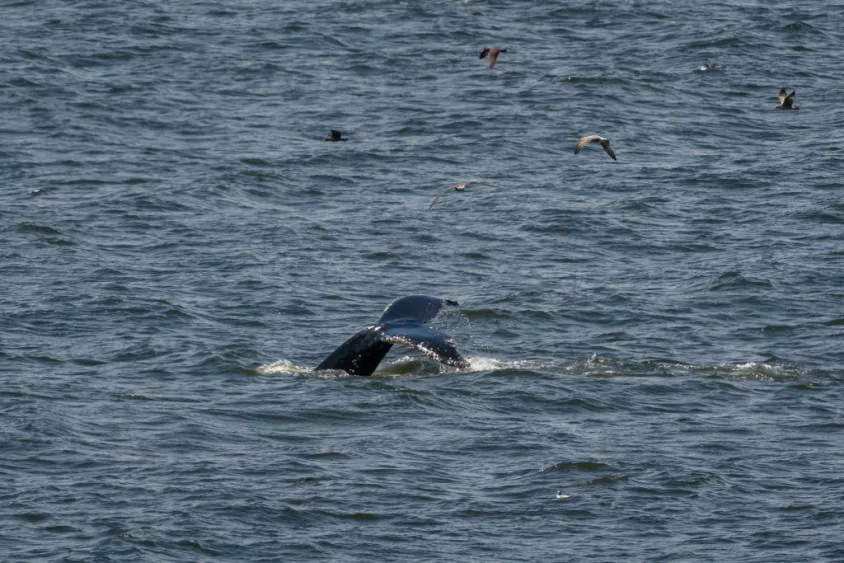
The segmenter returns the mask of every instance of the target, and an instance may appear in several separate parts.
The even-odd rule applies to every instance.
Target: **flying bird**
[[[704,72],[716,70],[716,66],[714,63],[710,64],[711,63],[706,63],[701,66],[697,69],[701,72]]]
[[[347,141],[347,138],[342,137],[342,132],[337,130],[331,130],[329,135],[323,140],[332,142]]]
[[[464,191],[470,185],[477,182],[469,182],[459,183],[448,187],[439,192],[429,207],[430,209],[441,200],[446,193],[451,190],[458,191]]]
[[[495,66],[498,57],[500,53],[508,52],[506,49],[500,49],[494,46],[488,46],[484,47],[480,54],[479,58],[483,59],[484,58],[488,59],[489,68],[491,69]]]
[[[602,137],[599,135],[591,135],[580,138],[577,142],[574,149],[574,153],[577,154],[588,144],[594,141],[598,141],[603,148],[612,159],[617,160],[616,156],[610,145],[610,139]]]
[[[794,89],[790,95],[786,95],[786,90],[784,87],[779,91],[778,97],[780,101],[780,105],[776,105],[775,109],[792,110],[799,110],[799,106],[793,105],[796,92]]]

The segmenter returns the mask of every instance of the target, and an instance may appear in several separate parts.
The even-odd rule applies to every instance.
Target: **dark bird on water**
[[[710,64],[711,63],[706,63],[701,66],[697,69],[701,72],[704,72],[716,70],[716,66],[714,63]]]
[[[580,138],[577,142],[574,149],[574,153],[577,154],[583,150],[586,145],[594,141],[598,141],[603,148],[612,159],[617,160],[616,156],[610,145],[610,139],[602,137],[599,135],[591,135]]]
[[[468,182],[455,184],[444,189],[439,192],[429,207],[430,209],[441,200],[444,195],[450,190],[459,191],[464,191],[470,185],[477,182],[473,182]]]
[[[799,110],[799,106],[793,105],[796,92],[793,90],[791,94],[788,96],[784,87],[779,91],[778,97],[780,101],[780,105],[776,105],[775,109],[792,110]]]
[[[331,130],[329,136],[325,137],[325,141],[336,142],[343,141],[347,141],[347,138],[342,137],[342,132],[337,130]]]
[[[498,57],[500,53],[508,52],[506,49],[500,49],[494,46],[488,46],[484,47],[480,54],[479,58],[483,59],[484,58],[488,59],[489,68],[491,69],[495,66]]]

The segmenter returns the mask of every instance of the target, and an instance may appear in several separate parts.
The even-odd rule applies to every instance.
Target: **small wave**
[[[135,400],[144,401],[154,401],[155,399],[151,397],[144,395],[135,394],[129,393],[116,394],[116,398],[121,399]]]
[[[585,461],[576,461],[560,462],[545,470],[546,471],[568,472],[569,471],[583,471],[587,472],[605,469],[607,465],[598,461],[589,460]]]
[[[692,371],[705,374],[713,378],[738,379],[768,381],[788,381],[799,379],[804,375],[802,371],[793,367],[764,362],[747,362],[745,363],[723,363],[695,366],[689,366]]]
[[[777,364],[770,360],[762,362],[723,362],[707,364],[689,364],[670,359],[625,360],[605,357],[594,354],[586,358],[577,360],[511,360],[507,361],[487,356],[465,356],[470,367],[461,369],[443,364],[427,356],[402,356],[385,363],[369,377],[390,377],[471,373],[484,372],[488,375],[500,376],[533,375],[607,378],[628,377],[680,377],[698,374],[708,378],[771,381],[795,381],[805,376],[804,371],[794,366]],[[288,360],[277,360],[245,371],[259,375],[310,375],[327,379],[353,377],[342,370],[316,370],[311,367],[298,365]],[[596,407],[589,402],[588,408]]]
[[[780,506],[780,510],[788,512],[791,511],[798,511],[813,510],[817,508],[817,506],[812,504],[807,504],[805,505],[790,505]]]
[[[577,76],[566,76],[565,81],[577,84],[579,83],[596,84],[626,84],[625,80],[613,77],[591,77],[585,76],[581,77]]]
[[[49,518],[49,515],[44,514],[40,513],[28,512],[20,515],[20,519],[21,518],[30,522],[38,522]]]
[[[755,279],[745,276],[739,272],[731,271],[723,274],[718,277],[717,281],[710,286],[710,291],[732,290],[747,287],[771,287],[772,284],[767,280],[761,279]]]
[[[46,234],[62,234],[59,230],[53,227],[45,225],[41,225],[29,222],[25,222],[18,225],[18,230],[22,232],[30,232]]]
[[[506,315],[494,309],[469,309],[467,308],[460,311],[460,315],[466,318],[472,319],[477,318],[506,318]]]
[[[583,483],[584,486],[597,486],[610,485],[619,482],[625,482],[629,480],[629,475],[609,475],[592,479]]]

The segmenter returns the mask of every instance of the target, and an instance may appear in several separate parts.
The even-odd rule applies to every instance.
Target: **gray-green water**
[[[106,2],[10,2],[0,14],[0,561],[589,560],[830,561],[844,559],[844,421],[841,417],[844,320],[844,168],[840,71],[844,64],[844,7],[825,2],[492,2],[416,1],[149,2],[117,6]],[[461,302],[435,322],[473,363],[470,370],[448,369],[397,346],[373,378],[340,377],[311,370],[346,337],[375,320],[392,299],[419,292]],[[592,132],[612,137],[617,163],[595,145],[574,156],[574,140]],[[782,86],[797,90],[798,112],[773,110]],[[478,183],[428,209],[439,189],[467,179]],[[477,56],[486,43],[508,48],[492,71]],[[344,130],[348,143],[324,143],[331,128]],[[716,72],[696,72],[705,61],[717,63]]]

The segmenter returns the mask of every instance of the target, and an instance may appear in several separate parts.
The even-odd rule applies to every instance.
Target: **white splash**
[[[296,374],[305,373],[312,373],[313,369],[309,367],[299,366],[287,360],[280,360],[257,367],[256,372],[262,375]]]

